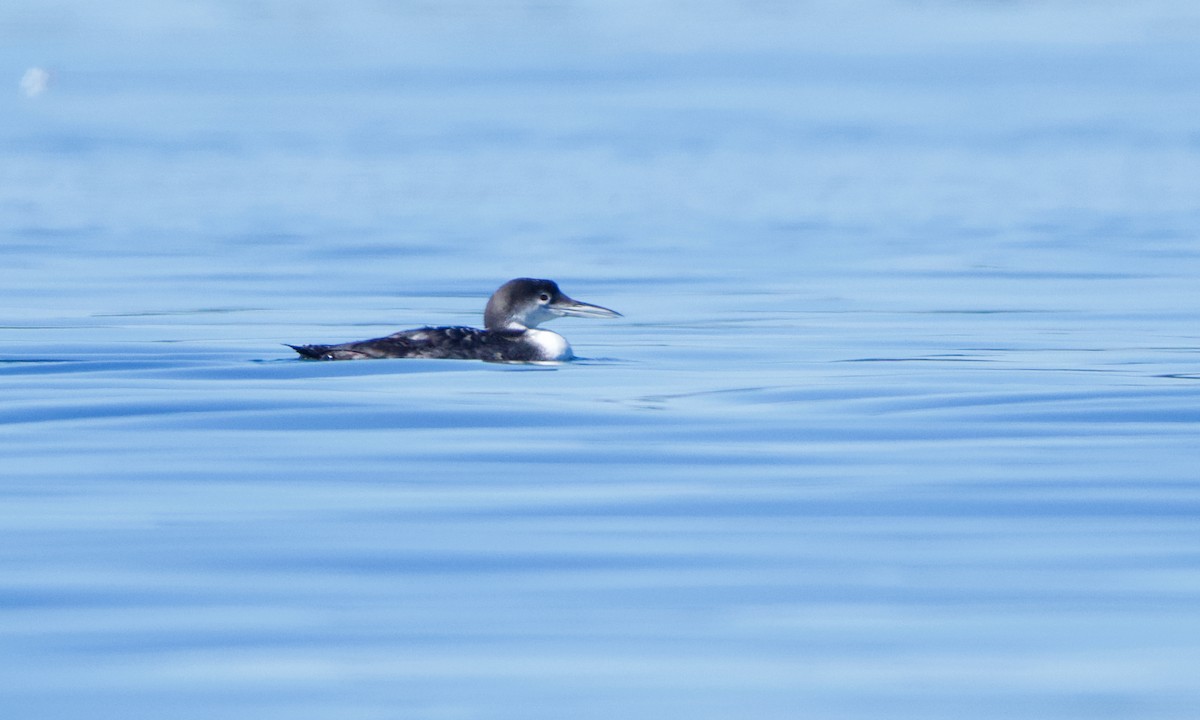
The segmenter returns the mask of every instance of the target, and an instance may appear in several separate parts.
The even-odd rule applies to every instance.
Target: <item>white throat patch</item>
[[[540,360],[553,361],[562,361],[574,358],[570,345],[563,336],[551,331],[536,329],[527,329],[524,337],[532,344],[539,348]]]

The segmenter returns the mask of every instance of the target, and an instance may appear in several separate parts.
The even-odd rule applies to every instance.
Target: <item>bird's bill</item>
[[[597,318],[616,318],[623,316],[619,313],[613,310],[596,305],[580,302],[566,297],[552,303],[549,307],[559,314],[566,316]]]

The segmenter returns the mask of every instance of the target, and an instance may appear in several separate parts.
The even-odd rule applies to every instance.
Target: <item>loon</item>
[[[401,331],[385,337],[341,344],[288,345],[304,358],[318,360],[351,360],[384,358],[473,359],[496,362],[566,361],[574,357],[570,345],[562,335],[536,327],[541,323],[563,316],[606,318],[623,317],[618,312],[602,307],[577,301],[565,295],[553,280],[518,278],[503,284],[489,299],[484,313],[485,329],[466,327],[428,327]]]

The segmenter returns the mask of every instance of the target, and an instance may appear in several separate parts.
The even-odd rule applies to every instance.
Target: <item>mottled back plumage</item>
[[[305,358],[321,360],[340,360],[394,358],[437,359],[476,359],[501,362],[537,361],[533,348],[521,342],[523,333],[519,331],[491,331],[468,327],[453,326],[449,327],[430,327],[399,332],[380,338],[334,345],[289,345]]]

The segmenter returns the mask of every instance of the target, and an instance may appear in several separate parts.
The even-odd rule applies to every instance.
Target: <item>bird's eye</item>
[[[547,302],[550,300],[550,296],[546,293],[542,293],[539,297],[540,302]]]

